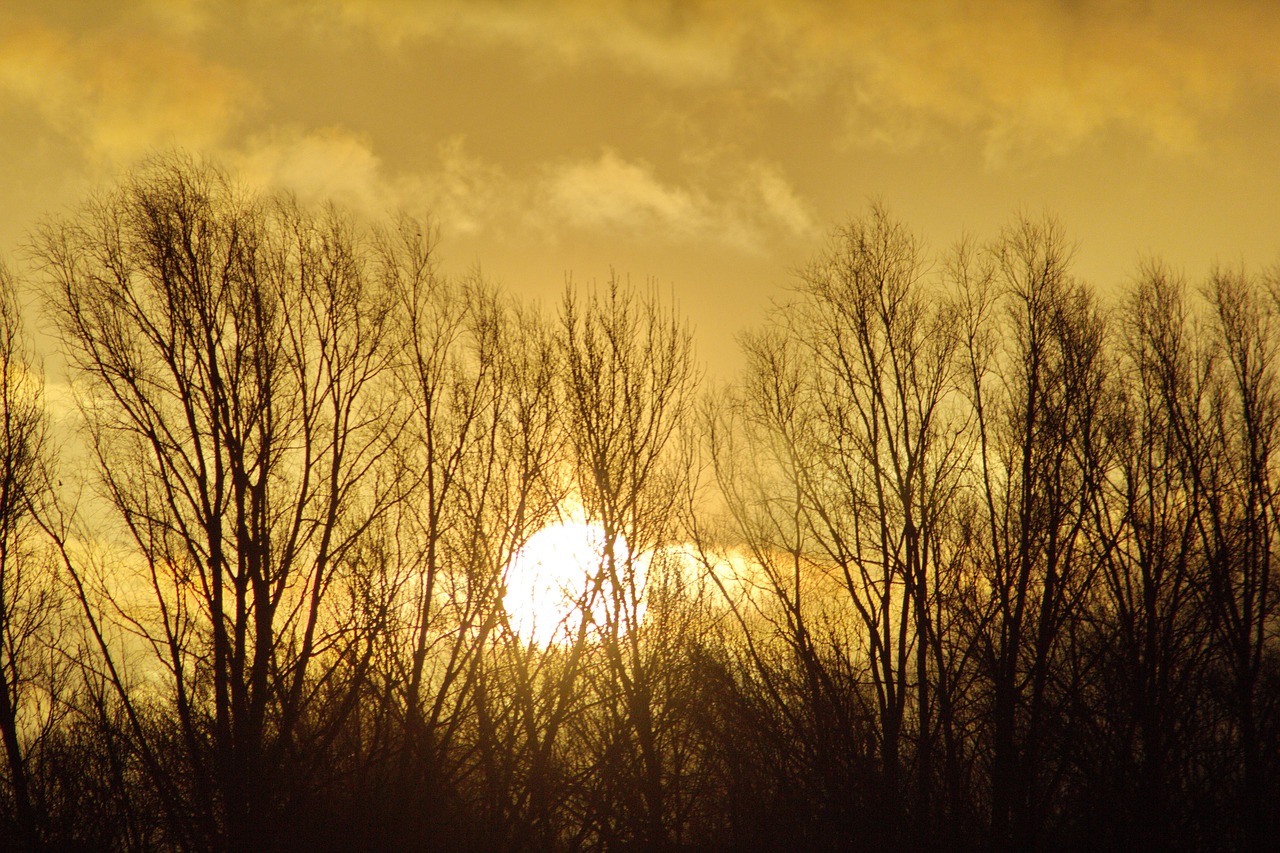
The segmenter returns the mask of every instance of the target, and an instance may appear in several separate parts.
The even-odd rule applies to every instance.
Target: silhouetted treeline
[[[34,233],[18,276],[0,268],[0,846],[7,850],[441,850],[1272,849],[1280,835],[1280,375],[1280,273],[1221,268],[1193,285],[1156,260],[1105,301],[1071,273],[1071,244],[1052,218],[1020,216],[995,236],[935,253],[879,206],[834,232],[826,251],[784,287],[768,323],[743,337],[744,373],[729,387],[703,388],[688,327],[646,287],[570,287],[551,317],[482,281],[440,274],[430,228],[407,216],[376,226],[278,194],[252,194],[217,167],[179,154],[157,158]],[[601,526],[604,549],[556,643],[541,646],[515,633],[503,605],[511,559],[537,530],[574,512]],[[47,324],[71,383],[46,386],[23,321]]]

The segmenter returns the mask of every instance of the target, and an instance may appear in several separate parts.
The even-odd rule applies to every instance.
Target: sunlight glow
[[[579,634],[583,612],[589,617],[588,633],[608,624],[611,616],[617,618],[619,602],[641,599],[633,614],[637,618],[643,615],[644,574],[642,560],[631,560],[626,542],[619,536],[615,542],[614,553],[621,589],[615,586],[605,563],[605,530],[597,523],[562,522],[546,526],[533,535],[512,560],[507,571],[504,604],[512,630],[526,642],[542,646],[570,642]],[[634,575],[632,584],[627,581],[628,565]],[[632,621],[624,615],[619,622],[625,626]]]

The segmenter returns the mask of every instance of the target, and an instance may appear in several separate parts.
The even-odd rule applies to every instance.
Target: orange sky
[[[876,0],[566,0],[558,2],[458,0],[242,0],[6,0],[0,10],[0,251],[20,268],[15,251],[39,216],[62,209],[148,151],[174,144],[213,154],[253,182],[289,187],[304,197],[330,196],[370,214],[398,207],[432,214],[441,225],[444,268],[460,272],[476,265],[517,293],[553,303],[567,275],[582,283],[607,278],[610,268],[673,293],[696,327],[699,350],[715,376],[727,376],[737,363],[734,336],[782,295],[794,269],[819,251],[830,227],[879,198],[941,250],[965,232],[986,237],[1019,210],[1055,212],[1078,242],[1077,272],[1113,294],[1144,255],[1160,255],[1199,280],[1215,261],[1260,267],[1280,260],[1280,4],[1268,2],[1090,2],[1086,0],[959,0],[894,4]]]

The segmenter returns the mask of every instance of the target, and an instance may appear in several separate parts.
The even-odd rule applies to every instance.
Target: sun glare
[[[525,641],[540,645],[569,642],[578,635],[584,611],[594,625],[606,624],[616,596],[613,584],[605,567],[605,530],[598,524],[569,521],[548,525],[534,534],[512,560],[507,571],[504,605],[513,631]],[[614,548],[615,561],[620,568],[628,563],[629,553],[626,543],[619,537]],[[643,590],[644,574],[638,560],[632,562],[637,589]]]

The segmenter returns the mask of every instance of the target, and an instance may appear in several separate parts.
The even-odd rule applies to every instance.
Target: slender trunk
[[[29,783],[25,761],[21,751],[17,728],[16,692],[12,692],[7,677],[0,681],[0,737],[5,748],[18,831],[25,849],[34,851],[40,848],[38,826],[30,796]],[[0,608],[4,602],[0,600]]]

